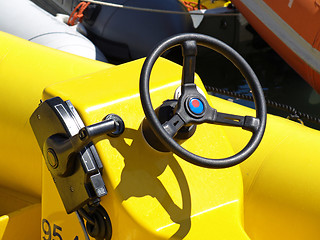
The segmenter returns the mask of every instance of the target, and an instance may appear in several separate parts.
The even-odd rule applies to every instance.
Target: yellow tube
[[[41,197],[41,170],[42,156],[29,124],[29,118],[39,103],[42,96],[42,92],[45,87],[51,84],[111,67],[112,65],[79,57],[33,43],[2,32],[0,32],[0,66],[1,92],[0,96],[1,130],[0,147],[1,145],[0,169],[2,169],[0,176],[0,184],[31,195]]]

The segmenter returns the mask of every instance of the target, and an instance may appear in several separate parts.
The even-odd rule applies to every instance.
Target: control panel
[[[101,197],[106,195],[107,191],[102,176],[102,172],[103,166],[98,154],[92,142],[93,138],[106,134],[113,136],[120,135],[124,130],[124,124],[121,118],[114,114],[109,114],[100,122],[89,126],[85,126],[76,110],[70,101],[63,101],[59,96],[42,102],[32,115],[30,121],[33,130],[41,150],[45,159],[46,165],[51,174],[67,212],[70,213],[78,210],[87,204],[91,205],[97,203]]]

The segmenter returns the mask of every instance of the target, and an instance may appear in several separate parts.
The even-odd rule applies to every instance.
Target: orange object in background
[[[316,91],[320,93],[320,51],[320,0],[262,0],[232,0],[233,3],[258,33],[292,68],[312,86]]]

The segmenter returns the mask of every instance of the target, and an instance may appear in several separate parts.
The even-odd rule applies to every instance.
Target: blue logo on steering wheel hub
[[[199,115],[203,113],[204,109],[204,105],[202,101],[200,99],[196,98],[191,98],[190,100],[189,98],[188,106],[190,111],[194,114]]]

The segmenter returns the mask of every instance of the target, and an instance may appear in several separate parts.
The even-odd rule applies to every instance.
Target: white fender
[[[107,61],[103,54],[92,42],[77,31],[75,27],[70,27],[42,9],[29,0],[4,0],[0,2],[0,30],[25,39],[43,45],[81,56],[88,58],[106,62]]]

